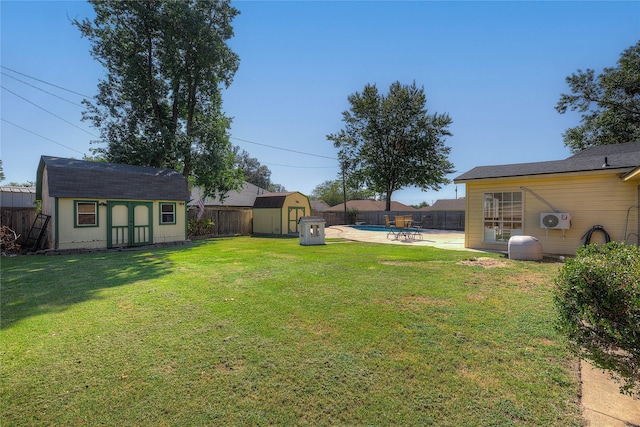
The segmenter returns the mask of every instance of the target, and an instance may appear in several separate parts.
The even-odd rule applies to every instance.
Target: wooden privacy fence
[[[366,211],[357,213],[355,223],[362,223],[368,225],[385,225],[384,215],[388,215],[392,220],[395,215],[408,215],[412,216],[414,221],[421,223],[421,228],[464,231],[465,211],[394,211],[390,212],[380,211]],[[344,212],[335,212],[313,211],[312,216],[322,216],[325,220],[325,226],[342,225],[355,222],[351,219],[348,219]]]
[[[1,221],[0,225],[8,226],[20,236],[17,242],[21,245],[27,237],[37,215],[37,210],[34,208],[10,208],[12,209],[4,208],[0,210]]]
[[[206,207],[203,217],[212,220],[214,224],[212,228],[211,235],[216,236],[252,235],[252,209],[219,209]],[[197,219],[197,210],[189,210],[189,220]]]

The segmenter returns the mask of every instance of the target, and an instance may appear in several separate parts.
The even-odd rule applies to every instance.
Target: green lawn
[[[297,239],[238,238],[198,241],[189,246],[74,255],[1,258],[1,426],[79,425],[138,426],[246,425],[579,426],[581,421],[574,363],[554,329],[555,314],[550,291],[560,264],[510,261],[501,256],[415,247],[334,241],[324,246],[300,246]],[[485,264],[477,256],[494,258]]]

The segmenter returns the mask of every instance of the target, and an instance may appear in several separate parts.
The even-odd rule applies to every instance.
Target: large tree
[[[106,78],[99,82],[97,95],[93,101],[86,100],[87,110],[83,116],[100,130],[102,147],[92,150],[110,161],[137,165],[172,168],[180,171],[209,195],[238,188],[243,172],[233,167],[235,158],[227,133],[231,122],[222,112],[221,89],[229,86],[239,63],[239,58],[225,43],[234,35],[231,22],[238,12],[227,0],[191,0],[171,1],[149,0],[90,0],[96,12],[95,20],[73,21],[83,35],[91,41],[91,53],[106,69]]]
[[[606,68],[597,77],[593,69],[580,70],[566,78],[571,94],[562,94],[555,109],[563,115],[568,109],[582,113],[581,125],[568,129],[563,135],[565,145],[575,152],[594,146],[640,141],[640,41],[635,45],[630,47],[621,54],[616,67]]]
[[[311,196],[313,199],[322,200],[331,206],[334,206],[344,202],[345,195],[344,193],[343,180],[327,180],[315,187],[312,191]],[[350,187],[346,189],[346,197],[347,201],[352,200],[358,200],[370,198],[375,195],[365,190]]]
[[[271,171],[267,166],[260,163],[257,158],[251,157],[249,153],[245,150],[240,151],[240,147],[235,146],[233,150],[235,155],[235,167],[241,169],[243,173],[245,181],[271,192],[285,192],[286,190],[284,186],[271,181]]]
[[[428,114],[424,89],[413,84],[405,86],[396,81],[390,87],[387,96],[380,93],[375,85],[367,84],[362,93],[357,92],[347,97],[352,109],[342,113],[344,126],[340,132],[326,136],[339,150],[338,156],[345,175],[363,185],[371,192],[386,195],[386,210],[390,210],[392,193],[408,186],[414,186],[424,190],[433,189],[440,189],[441,185],[449,182],[445,175],[453,171],[453,165],[446,159],[451,149],[444,144],[445,138],[451,135],[447,127],[453,122],[447,114]]]
[[[236,167],[240,168],[243,172],[245,181],[267,190],[271,184],[271,172],[269,168],[259,162],[257,158],[251,157],[249,153],[245,150],[242,150],[238,147],[234,147],[235,159]]]

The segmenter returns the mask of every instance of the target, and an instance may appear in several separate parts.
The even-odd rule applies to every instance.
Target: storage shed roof
[[[253,207],[256,208],[279,208],[284,206],[287,197],[296,193],[294,192],[281,192],[277,193],[271,192],[256,197]]]
[[[172,169],[156,168],[101,162],[96,162],[49,156],[41,156],[37,174],[36,197],[40,199],[42,195],[43,175],[45,167],[47,171],[49,196],[56,197],[95,198],[141,200],[180,200],[189,201],[190,195],[186,179],[178,172]]]

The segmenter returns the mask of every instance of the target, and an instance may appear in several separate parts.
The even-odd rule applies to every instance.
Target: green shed
[[[261,235],[299,235],[299,218],[310,215],[311,211],[309,198],[299,192],[281,192],[279,193],[267,193],[257,196],[253,206],[253,233]]]

